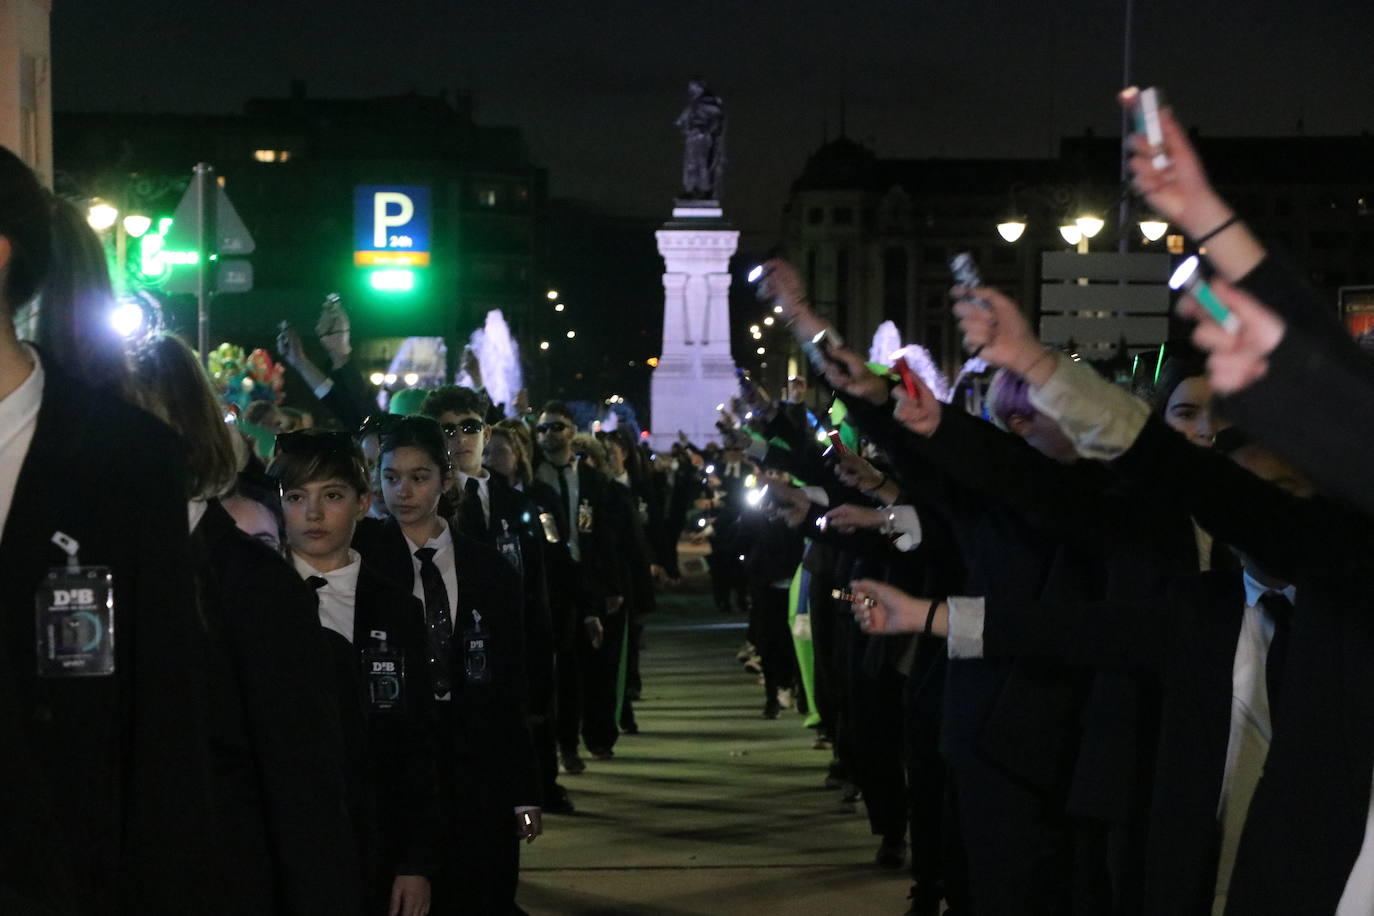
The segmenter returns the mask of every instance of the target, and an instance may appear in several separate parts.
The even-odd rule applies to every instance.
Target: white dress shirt
[[[412,594],[424,605],[425,601],[424,589],[420,574],[421,563],[414,553],[422,547],[429,547],[435,550],[432,560],[440,572],[447,594],[449,606],[449,618],[455,633],[459,632],[460,627],[457,621],[457,609],[458,587],[456,571],[456,562],[451,531],[448,525],[444,524],[440,534],[428,540],[422,545],[414,544],[407,536],[406,540],[412,560],[413,578]]]
[[[1272,736],[1272,725],[1266,673],[1267,658],[1275,627],[1274,621],[1261,605],[1260,598],[1271,589],[1258,582],[1248,571],[1243,574],[1245,604],[1233,662],[1232,701],[1229,738],[1217,815],[1221,838],[1213,912],[1219,914],[1224,910],[1230,880],[1245,819],[1266,760]],[[1297,590],[1290,586],[1281,591],[1292,602]]]
[[[40,359],[34,349],[25,345],[25,349],[33,361],[33,368],[26,379],[12,392],[0,401],[0,537],[2,537],[21,469],[32,442],[42,398],[45,378]]]
[[[357,584],[361,566],[361,556],[351,548],[348,553],[349,564],[327,573],[317,570],[304,558],[296,554],[292,554],[293,565],[302,578],[318,577],[325,579],[325,584],[316,589],[318,600],[318,612],[321,625],[340,634],[351,643],[354,635]]]

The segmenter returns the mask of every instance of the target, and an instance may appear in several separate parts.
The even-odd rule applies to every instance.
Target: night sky
[[[843,97],[847,132],[887,157],[1049,155],[1064,133],[1117,134],[1124,3],[1113,0],[941,0],[937,2],[719,0],[715,2],[511,0],[352,0],[233,3],[55,0],[53,18],[54,105],[60,110],[237,111],[249,96],[286,96],[291,78],[303,79],[311,96],[350,97],[466,89],[475,92],[479,122],[521,126],[538,163],[548,168],[552,195],[589,200],[619,215],[666,217],[678,180],[682,144],[673,126],[690,75],[701,72],[725,100],[729,117],[726,214],[750,234],[772,234],[789,185],[824,133],[837,134]],[[1162,86],[1186,120],[1213,134],[1268,135],[1357,133],[1374,128],[1374,79],[1369,68],[1374,8],[1368,0],[1237,0],[1228,3],[1136,0],[1136,79]]]

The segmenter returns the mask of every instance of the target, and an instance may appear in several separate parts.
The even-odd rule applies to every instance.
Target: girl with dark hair
[[[52,201],[52,223],[53,237],[50,274],[37,307],[36,342],[53,360],[87,384],[125,397],[129,392],[129,368],[123,341],[109,320],[115,299],[103,246],[79,209],[66,200],[55,197]]]
[[[523,597],[519,574],[496,550],[465,535],[439,513],[440,500],[453,475],[443,431],[434,419],[405,415],[382,434],[380,449],[381,488],[391,519],[359,521],[353,544],[365,561],[408,590],[424,605],[427,641],[426,688],[432,695],[437,709],[440,807],[445,818],[443,868],[433,878],[433,911],[437,914],[510,912],[510,897],[501,877],[507,873],[508,843],[513,834],[531,841],[542,831],[537,770],[526,718],[529,708],[521,628]]]
[[[348,815],[340,725],[330,686],[327,646],[317,618],[313,591],[270,549],[238,529],[217,498],[233,485],[237,470],[233,433],[226,424],[209,380],[190,348],[174,336],[156,336],[143,347],[134,361],[137,398],[172,425],[190,462],[189,513],[198,606],[212,637],[208,665],[211,760],[216,878],[205,888],[231,915],[294,912],[360,913],[357,852]]]
[[[1215,437],[1216,425],[1211,406],[1212,392],[1204,359],[1194,352],[1169,357],[1165,362],[1150,397],[1151,411],[1194,444],[1210,448]]]

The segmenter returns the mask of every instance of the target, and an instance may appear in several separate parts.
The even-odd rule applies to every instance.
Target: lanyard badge
[[[369,634],[380,643],[378,647],[362,650],[361,655],[362,671],[367,690],[368,704],[370,709],[377,712],[386,712],[405,708],[405,668],[404,657],[401,652],[388,648],[385,631],[374,630]]]
[[[466,683],[471,684],[489,684],[491,680],[491,671],[489,662],[490,634],[483,630],[481,623],[481,615],[474,609],[472,613],[474,623],[472,628],[463,630],[461,643]]]
[[[552,513],[544,512],[539,514],[539,519],[546,542],[550,544],[555,544],[559,543],[561,539],[556,520]]]
[[[519,572],[523,573],[523,561],[520,542],[518,537],[511,533],[507,520],[501,519],[502,533],[497,539],[496,544],[498,550],[505,559]]]
[[[78,557],[79,542],[62,532],[56,532],[52,539],[68,556],[67,566],[50,568],[38,589],[35,598],[36,663],[38,676],[57,678],[111,675],[115,670],[115,609],[112,570],[103,566],[81,566]]]
[[[593,529],[594,517],[593,507],[588,500],[582,499],[578,505],[577,524],[578,531],[583,534],[592,533]]]

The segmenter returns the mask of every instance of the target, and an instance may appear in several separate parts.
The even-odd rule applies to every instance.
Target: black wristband
[[[931,631],[936,611],[940,605],[946,603],[946,599],[942,597],[931,599],[931,605],[926,618],[922,632],[922,635],[927,636],[931,635]]]
[[[1240,222],[1240,215],[1233,214],[1231,217],[1210,231],[1194,240],[1199,247],[1205,244],[1205,243],[1236,223]]]

